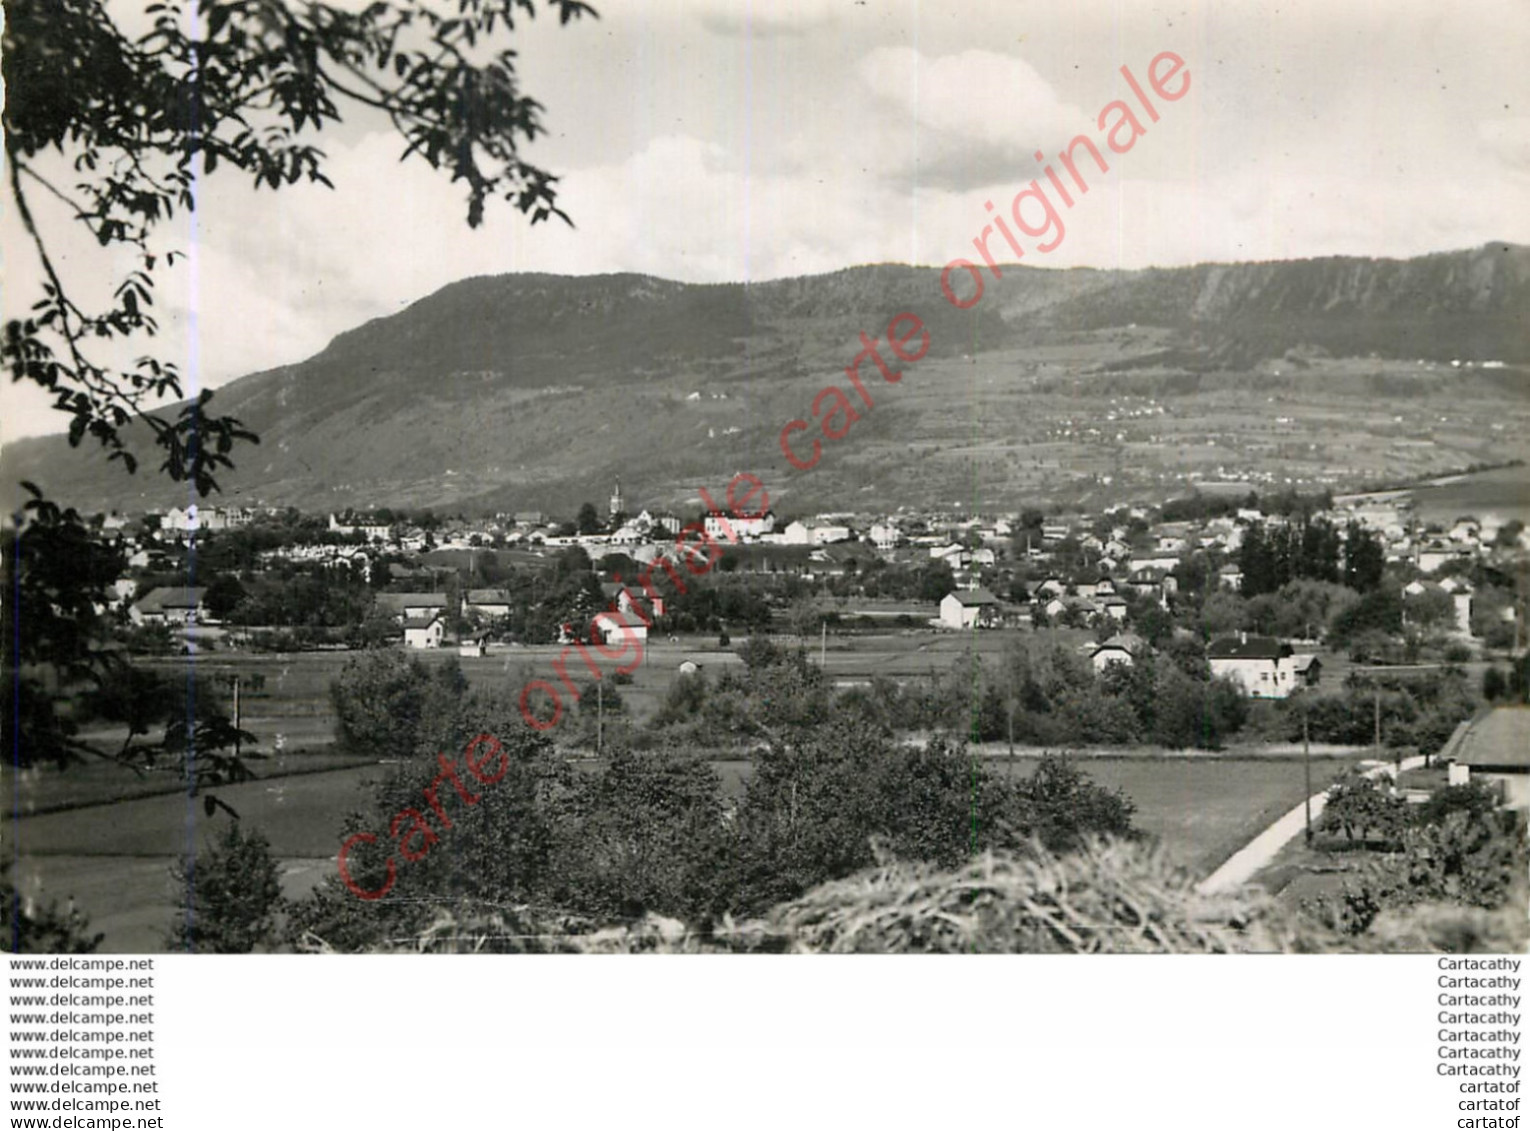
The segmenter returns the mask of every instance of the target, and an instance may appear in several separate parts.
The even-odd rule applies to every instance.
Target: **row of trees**
[[[1195,640],[1179,640],[1166,654],[1144,654],[1132,665],[1111,665],[1098,674],[1084,655],[1059,643],[1017,637],[995,663],[968,654],[949,669],[903,683],[879,676],[867,687],[832,693],[820,670],[799,651],[794,653],[751,642],[746,667],[709,679],[701,672],[676,679],[655,717],[652,729],[702,746],[731,745],[742,735],[758,740],[780,725],[811,725],[831,717],[851,717],[883,733],[946,732],[985,742],[1009,740],[1031,746],[1126,745],[1145,742],[1171,747],[1217,748],[1238,731],[1247,717],[1247,704],[1237,685],[1212,677]]]
[[[1306,517],[1301,522],[1267,529],[1262,522],[1251,523],[1245,530],[1236,559],[1243,576],[1242,591],[1249,597],[1272,592],[1297,579],[1341,584],[1364,595],[1380,585],[1385,567],[1385,548],[1379,536],[1353,521],[1342,532],[1329,520]]]

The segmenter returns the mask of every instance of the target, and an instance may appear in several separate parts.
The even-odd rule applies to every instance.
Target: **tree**
[[[253,778],[243,747],[257,743],[254,735],[235,729],[214,695],[191,693],[164,677],[133,669],[120,650],[110,645],[110,626],[100,611],[107,606],[107,586],[124,568],[120,546],[106,542],[74,511],[44,500],[33,485],[24,485],[33,495],[25,507],[26,524],[5,534],[0,559],[11,636],[0,662],[0,670],[13,695],[14,765],[18,768],[50,763],[61,768],[88,758],[105,758],[138,772],[162,759],[178,761],[192,791]],[[105,751],[79,737],[79,706],[110,721],[128,723],[127,739],[114,751]],[[160,726],[165,729],[157,741],[151,737]]]
[[[1343,580],[1347,586],[1364,595],[1379,587],[1385,567],[1385,547],[1379,535],[1366,529],[1357,522],[1351,522],[1346,529]]]
[[[208,390],[168,418],[155,413],[158,402],[183,396],[176,366],[140,353],[159,328],[152,313],[157,273],[182,255],[159,244],[159,225],[198,204],[198,186],[221,165],[274,190],[304,180],[327,185],[324,153],[306,140],[323,125],[341,121],[341,104],[381,111],[406,143],[404,157],[423,160],[467,185],[469,226],[481,224],[487,199],[501,195],[535,223],[557,215],[555,177],[520,158],[520,146],[543,132],[540,105],[518,89],[514,53],[502,47],[518,16],[536,14],[534,0],[461,0],[448,17],[423,0],[382,0],[354,13],[347,5],[266,0],[178,0],[148,6],[153,25],[141,36],[128,33],[102,0],[7,0],[1,65],[6,91],[3,119],[8,191],[43,276],[41,293],[27,315],[8,321],[0,338],[0,361],[12,379],[41,386],[68,418],[71,446],[89,436],[132,473],[139,463],[128,436],[134,422],[162,453],[161,472],[208,495],[238,443],[257,441],[236,419],[210,415]],[[12,637],[3,665],[18,765],[67,762],[98,752],[81,739],[64,700],[102,685],[126,660],[106,647],[104,586],[120,575],[120,557],[68,511],[30,485],[24,524],[0,551]],[[254,776],[236,751],[254,740],[220,716],[182,713],[159,743],[131,743],[113,757],[128,764],[166,754],[183,759],[193,787]],[[56,226],[39,204],[62,205],[62,225],[77,224],[103,249],[104,270],[88,265],[67,279]],[[578,0],[545,0],[564,23],[594,11]]]
[[[1403,599],[1403,616],[1405,623],[1427,630],[1446,630],[1455,624],[1455,602],[1450,594],[1436,588],[1432,588],[1418,594],[1406,594]]]
[[[183,858],[171,867],[178,891],[180,912],[171,929],[168,945],[178,951],[210,953],[248,953],[273,943],[276,913],[284,906],[280,885],[280,870],[265,836],[257,831],[246,834],[237,820],[228,824],[211,850]]]
[[[555,177],[523,159],[520,148],[543,132],[540,104],[520,91],[514,52],[502,46],[518,15],[534,16],[534,0],[461,0],[447,16],[423,0],[382,0],[356,12],[332,3],[285,4],[272,0],[199,0],[151,5],[152,28],[135,38],[114,18],[104,0],[8,0],[3,47],[5,153],[11,199],[43,271],[43,291],[27,316],[6,323],[0,355],[13,380],[34,382],[54,396],[54,407],[71,416],[70,443],[92,436],[131,471],[138,463],[123,434],[128,423],[139,421],[163,452],[161,471],[208,494],[236,444],[256,439],[233,418],[209,415],[207,390],[169,420],[151,411],[158,401],[183,395],[177,367],[145,355],[125,367],[114,360],[158,331],[152,311],[156,272],[181,256],[155,241],[158,227],[178,210],[194,210],[201,181],[223,165],[272,190],[304,180],[329,186],[323,152],[307,140],[325,124],[342,121],[341,104],[381,111],[406,143],[403,156],[424,161],[467,186],[467,223],[479,226],[487,200],[501,195],[535,223],[564,213],[556,205]],[[102,306],[89,297],[90,271],[68,280],[37,199],[58,203],[118,263],[130,264]],[[594,11],[579,0],[546,0],[564,23]]]
[[[585,501],[579,508],[576,519],[577,532],[582,535],[590,535],[598,533],[604,528],[598,512],[593,504]]]
[[[3,581],[9,631],[0,666],[7,687],[13,692],[12,709],[18,739],[13,746],[17,769],[44,762],[62,766],[97,752],[78,738],[78,725],[60,703],[69,693],[102,687],[124,663],[117,654],[104,646],[109,628],[98,609],[106,607],[108,587],[125,567],[125,557],[117,544],[102,542],[75,511],[47,501],[33,485],[23,485],[33,495],[24,508],[25,525],[5,531],[0,546],[0,577]]]
[[[410,757],[441,718],[462,698],[467,682],[454,656],[442,665],[429,667],[401,649],[377,650],[349,660],[330,688],[341,743],[353,753],[376,757]]]
[[[1402,628],[1403,604],[1401,596],[1389,589],[1372,589],[1359,602],[1341,607],[1332,617],[1329,630],[1329,640],[1333,645],[1344,646],[1368,633],[1380,633],[1390,637],[1400,633]]]
[[[231,573],[220,573],[214,577],[208,586],[204,598],[208,612],[214,618],[221,621],[230,619],[239,605],[246,598],[246,591],[236,576]]]
[[[1373,779],[1351,769],[1328,789],[1326,805],[1318,826],[1320,830],[1342,830],[1347,842],[1368,841],[1374,831],[1382,842],[1393,843],[1399,838],[1407,822],[1407,804]]]
[[[635,753],[617,751],[602,771],[582,779],[568,804],[570,815],[562,831],[560,880],[565,886],[564,905],[581,913],[613,918],[634,918],[650,912],[695,919],[712,912],[718,870],[717,851],[723,832],[724,804],[720,777],[704,758],[671,752]]]

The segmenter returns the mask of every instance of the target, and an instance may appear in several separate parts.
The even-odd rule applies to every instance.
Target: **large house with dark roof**
[[[1295,656],[1291,646],[1275,638],[1242,633],[1214,640],[1208,647],[1206,654],[1214,677],[1226,677],[1236,681],[1251,698],[1285,699],[1299,688],[1316,682],[1319,666],[1311,656]]]
[[[384,592],[376,594],[375,600],[378,607],[390,614],[399,622],[439,614],[444,615],[448,607],[447,593],[396,593]]]
[[[134,624],[163,624],[192,625],[206,619],[205,587],[168,587],[153,589],[129,607],[129,616]]]

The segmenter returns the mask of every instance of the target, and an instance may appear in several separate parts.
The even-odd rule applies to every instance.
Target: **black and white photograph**
[[[1527,941],[1530,703],[1530,7],[1518,2],[1079,3],[675,0],[4,0],[3,407],[6,949],[47,955],[555,955],[1518,954]]]

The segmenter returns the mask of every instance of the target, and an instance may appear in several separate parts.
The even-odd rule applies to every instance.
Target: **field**
[[[15,855],[14,877],[24,896],[76,899],[115,950],[158,949],[175,904],[168,867],[177,856],[196,847],[208,830],[199,799],[187,799],[170,773],[140,777],[111,764],[99,763],[59,771],[29,770],[16,779],[16,805],[4,828]],[[243,676],[242,723],[261,738],[258,749],[274,756],[254,765],[262,780],[218,791],[250,825],[263,829],[284,866],[284,883],[290,895],[302,895],[333,869],[343,815],[364,805],[370,783],[387,771],[374,761],[342,756],[333,748],[334,722],[328,687],[350,657],[343,653],[264,655],[222,652],[154,663],[159,667],[214,676]],[[1220,754],[1106,750],[1074,752],[1086,771],[1099,783],[1122,790],[1137,806],[1137,823],[1192,872],[1204,875],[1302,797],[1302,767],[1289,748],[1259,747]],[[921,628],[829,638],[825,664],[836,685],[868,681],[877,674],[903,679],[945,671],[969,648],[996,658],[1011,632],[950,633]],[[650,717],[686,658],[711,671],[738,661],[711,636],[652,642],[622,695],[636,717]],[[528,677],[555,678],[550,666],[563,649],[542,645],[460,660],[472,685],[516,693]],[[1001,748],[976,750],[999,772],[1029,773],[1040,751],[1021,751],[1011,764]],[[753,769],[745,760],[725,759],[713,763],[729,793],[741,793]],[[1322,788],[1356,752],[1324,750],[1314,761],[1314,788]],[[1083,644],[1088,634],[1061,630],[1048,633],[1068,647]],[[421,653],[426,663],[443,663],[452,652]]]
[[[107,932],[106,949],[125,952],[160,949],[176,903],[169,868],[175,858],[198,845],[224,818],[206,821],[199,800],[168,794],[5,821],[5,833],[18,861],[12,874],[24,898],[73,900],[91,916],[93,929]],[[1282,758],[1103,756],[1087,758],[1083,767],[1099,783],[1125,791],[1137,804],[1137,825],[1160,839],[1168,851],[1196,874],[1205,874],[1303,796],[1300,762]],[[387,771],[371,765],[270,779],[218,791],[249,825],[265,832],[282,862],[284,888],[289,896],[302,896],[333,870],[343,815],[364,805],[369,785]],[[741,791],[753,768],[748,763],[734,760],[714,763],[729,792]],[[1329,756],[1315,762],[1314,785],[1321,789],[1346,761]],[[1027,773],[1035,766],[1033,758],[1018,758],[1012,772]]]
[[[1530,466],[1515,466],[1467,475],[1453,476],[1410,491],[1418,515],[1424,522],[1448,525],[1460,516],[1471,515],[1482,518],[1492,514],[1505,521],[1516,519],[1530,524]]]
[[[228,677],[238,675],[243,680],[241,725],[260,739],[258,751],[291,759],[319,752],[334,740],[334,716],[329,697],[329,687],[352,656],[345,652],[262,654],[229,650],[176,659],[140,660],[141,666],[177,675],[209,677],[225,688]],[[866,682],[878,674],[903,679],[947,671],[960,655],[973,648],[986,657],[997,657],[1011,633],[946,632],[923,628],[828,637],[825,669],[838,684]],[[675,678],[682,660],[696,661],[710,676],[739,662],[731,648],[720,648],[715,635],[699,634],[648,642],[640,665],[619,689],[630,713],[639,720],[650,719]],[[458,659],[471,685],[517,695],[528,679],[540,678],[558,683],[552,664],[566,651],[569,679],[582,684],[591,677],[576,653],[559,645],[499,646],[486,657]],[[104,747],[121,742],[122,730],[98,726],[86,734]],[[25,801],[40,807],[99,796],[32,796],[24,785]],[[1070,647],[1085,644],[1091,637],[1083,631],[1051,630],[1050,637]],[[452,648],[414,653],[426,664],[440,664],[457,655]],[[819,652],[819,640],[805,642],[815,659]],[[618,661],[599,660],[608,675]],[[142,791],[124,779],[125,792]]]

